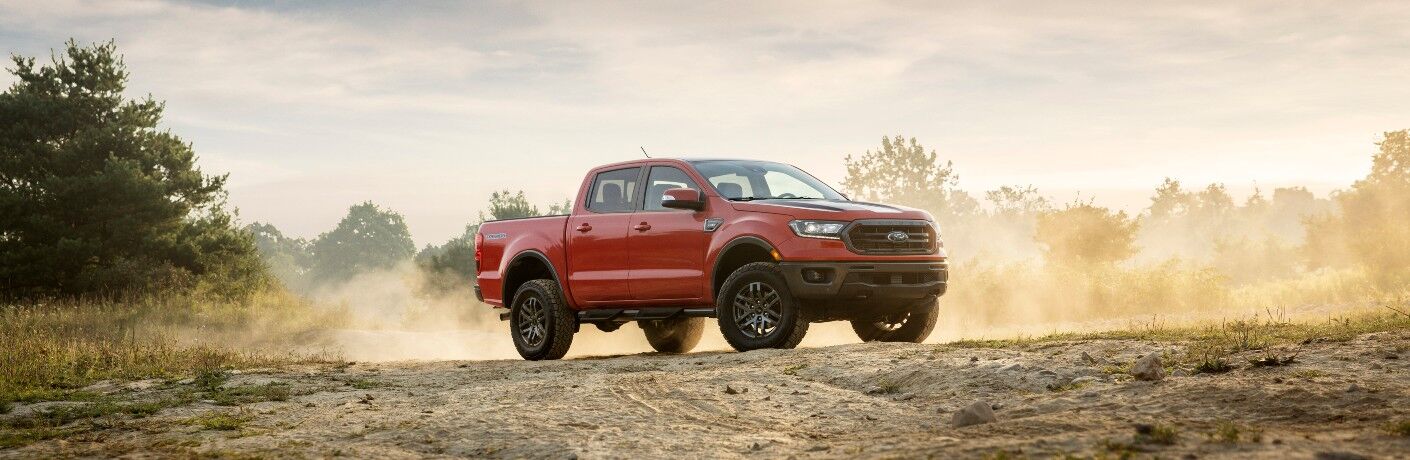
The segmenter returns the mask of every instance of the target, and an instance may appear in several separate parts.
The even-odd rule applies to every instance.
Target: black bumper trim
[[[922,299],[928,297],[937,297],[946,293],[948,280],[948,262],[781,262],[780,266],[792,294],[797,298],[810,299]],[[806,282],[803,275],[805,270],[819,270],[830,274],[821,282]]]

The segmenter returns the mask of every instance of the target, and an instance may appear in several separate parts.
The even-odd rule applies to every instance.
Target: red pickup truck
[[[735,349],[792,348],[802,341],[810,322],[849,320],[861,340],[921,342],[931,333],[938,315],[937,300],[947,289],[948,263],[938,226],[927,212],[910,208],[853,201],[795,166],[767,161],[646,159],[597,167],[585,176],[570,215],[493,221],[482,224],[475,238],[476,297],[497,308],[509,308],[499,316],[509,321],[515,347],[526,360],[559,359],[569,350],[574,334],[584,322],[609,332],[637,320],[652,347],[661,352],[686,353],[698,343],[707,317],[717,317],[723,336]]]

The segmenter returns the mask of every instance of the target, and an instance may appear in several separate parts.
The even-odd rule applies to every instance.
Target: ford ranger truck
[[[475,237],[476,297],[502,311],[517,351],[527,360],[558,359],[567,353],[575,333],[586,323],[608,332],[636,321],[655,351],[686,353],[699,342],[707,318],[716,318],[724,338],[737,350],[796,347],[812,322],[849,321],[862,341],[922,342],[938,320],[938,298],[947,291],[948,265],[938,226],[928,212],[904,207],[854,201],[796,167],[772,161],[647,159],[597,167],[585,176],[569,215],[490,221],[481,225]]]

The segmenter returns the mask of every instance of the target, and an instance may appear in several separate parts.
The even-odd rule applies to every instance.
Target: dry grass
[[[1042,336],[989,340],[962,340],[940,345],[944,347],[969,348],[1026,348],[1059,341],[1125,340],[1144,340],[1183,343],[1189,345],[1185,362],[1193,366],[1207,365],[1212,373],[1229,366],[1227,357],[1234,353],[1252,350],[1264,350],[1263,359],[1277,360],[1279,365],[1293,362],[1293,356],[1278,354],[1270,349],[1278,346],[1300,344],[1315,341],[1345,341],[1367,333],[1410,329],[1410,317],[1387,309],[1363,311],[1319,320],[1289,320],[1276,315],[1259,316],[1243,320],[1172,326],[1156,322],[1133,325],[1126,328],[1097,332],[1059,333]]]
[[[337,324],[339,312],[323,312],[288,295],[276,292],[259,295],[237,303],[204,299],[184,295],[136,297],[118,301],[67,301],[0,307],[0,407],[13,402],[83,399],[77,390],[100,380],[175,379],[228,368],[265,367],[303,361],[325,361],[333,358],[330,354],[295,350],[297,346],[313,341],[320,329]]]

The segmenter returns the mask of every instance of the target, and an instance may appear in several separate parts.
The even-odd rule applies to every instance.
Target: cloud
[[[214,166],[232,171],[233,201],[247,218],[266,219],[305,235],[324,230],[336,218],[292,208],[281,198],[320,188],[302,207],[339,209],[369,198],[403,210],[422,243],[456,235],[493,188],[524,188],[543,203],[574,193],[580,173],[592,165],[631,158],[639,144],[664,154],[755,156],[794,162],[834,182],[842,177],[841,156],[874,147],[879,136],[898,132],[915,136],[955,161],[967,186],[985,188],[1013,180],[1053,187],[1116,188],[1159,181],[1165,175],[1206,177],[1228,181],[1346,181],[1363,171],[1373,134],[1401,127],[1410,108],[1410,89],[1401,82],[1410,69],[1410,13],[1398,2],[1132,4],[1115,2],[641,2],[315,3],[255,2],[220,4],[143,1],[55,1],[0,4],[0,33],[11,52],[42,56],[71,35],[84,42],[115,38],[133,72],[132,90],[168,101],[168,122]]]

